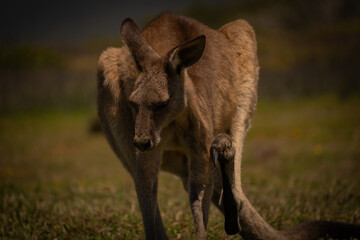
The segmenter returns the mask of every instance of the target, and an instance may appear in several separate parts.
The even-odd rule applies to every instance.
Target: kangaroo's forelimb
[[[233,194],[232,193],[231,186],[228,184],[228,180],[226,178],[226,173],[224,172],[224,168],[221,168],[221,172],[223,185],[223,196],[222,194],[223,201],[223,205],[225,220],[225,230],[228,235],[233,235],[239,233],[239,230],[237,218],[237,209]],[[214,166],[216,167],[220,161],[221,165],[226,159],[233,160],[234,156],[234,150],[231,145],[231,138],[227,135],[219,135],[213,142],[211,146],[211,158]]]

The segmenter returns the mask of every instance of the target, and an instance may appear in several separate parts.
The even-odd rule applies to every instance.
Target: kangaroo
[[[108,48],[100,56],[98,62],[98,114],[106,136],[110,146],[134,180],[145,231],[146,239],[167,239],[157,202],[158,173],[161,169],[179,176],[188,194],[196,231],[196,239],[205,239],[209,208],[211,201],[225,214],[225,231],[229,234],[240,234],[252,239],[281,239],[274,235],[270,238],[263,234],[270,229],[247,200],[241,189],[240,165],[243,142],[257,103],[258,65],[256,39],[252,27],[244,20],[233,21],[216,30],[188,17],[173,15],[168,13],[161,15],[153,20],[142,30],[129,18],[125,19],[121,25],[120,32],[125,45],[120,48]],[[266,236],[256,238],[252,236]]]

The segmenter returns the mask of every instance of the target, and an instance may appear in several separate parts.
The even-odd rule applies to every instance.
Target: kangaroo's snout
[[[143,152],[148,151],[154,148],[154,138],[153,134],[155,128],[154,127],[153,115],[152,111],[151,111],[145,107],[140,107],[137,116],[136,115],[135,132],[133,142],[134,146],[139,150]]]
[[[149,137],[141,137],[135,136],[133,143],[136,148],[142,152],[151,150],[153,148],[153,144]]]

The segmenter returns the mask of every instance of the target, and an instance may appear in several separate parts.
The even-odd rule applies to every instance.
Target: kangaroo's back
[[[205,25],[194,19],[183,16],[174,15],[169,13],[166,13],[159,16],[153,20],[146,26],[142,32],[143,36],[151,47],[161,56],[165,56],[168,52],[174,48],[191,40],[200,35],[205,35],[207,39],[207,43],[214,41],[209,39],[213,35],[218,34],[216,30],[212,29]]]

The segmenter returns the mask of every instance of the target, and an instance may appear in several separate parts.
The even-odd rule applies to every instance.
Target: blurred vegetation
[[[0,49],[0,113],[13,112],[27,110],[57,108],[63,109],[70,108],[77,108],[94,106],[96,95],[96,64],[97,54],[91,53],[76,52],[71,48],[64,49],[51,47],[40,47],[29,45],[25,46],[13,46]]]
[[[16,45],[14,46],[9,46],[0,48],[0,69],[5,70],[7,69],[17,71],[25,69],[48,68],[60,68],[64,65],[62,57],[57,53],[54,49],[41,47],[31,46],[20,46]]]

